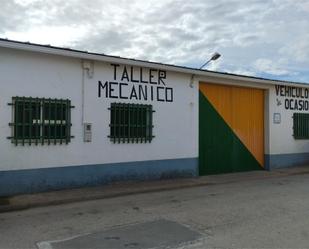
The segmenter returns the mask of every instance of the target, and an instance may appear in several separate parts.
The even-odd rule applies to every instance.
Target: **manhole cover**
[[[157,247],[170,247],[196,240],[200,237],[200,234],[176,222],[165,220],[157,220],[155,221],[142,223],[113,229],[95,233],[80,236],[59,241],[51,241],[38,243],[39,249],[86,249],[97,249],[101,248],[112,249],[128,249],[132,248],[137,249],[143,249]]]

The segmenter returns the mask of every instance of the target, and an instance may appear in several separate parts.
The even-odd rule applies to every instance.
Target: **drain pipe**
[[[86,75],[88,79],[89,79],[93,78],[94,74],[94,61],[82,60],[82,87],[81,91],[82,99],[82,104],[81,102],[82,107],[81,122],[83,126],[85,122],[85,87]]]

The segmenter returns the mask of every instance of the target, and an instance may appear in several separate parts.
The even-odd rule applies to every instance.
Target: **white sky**
[[[221,58],[209,64],[206,69],[272,78],[305,82],[309,82],[309,0],[153,0],[22,0],[0,0],[0,37],[24,41],[67,47],[120,56],[195,67],[199,67],[216,51],[222,54]]]

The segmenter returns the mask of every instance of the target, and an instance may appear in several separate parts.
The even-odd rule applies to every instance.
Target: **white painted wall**
[[[0,170],[11,170],[79,165],[98,164],[150,160],[198,157],[198,98],[197,83],[192,89],[189,85],[191,75],[171,72],[167,72],[166,86],[174,88],[174,102],[141,101],[98,98],[98,80],[103,82],[113,80],[113,67],[108,63],[94,62],[94,74],[92,79],[85,75],[85,122],[93,123],[93,139],[91,143],[83,143],[82,116],[82,65],[79,59],[0,48],[0,160]],[[12,102],[12,96],[64,98],[69,98],[75,107],[72,111],[72,128],[71,133],[76,137],[67,145],[21,145],[15,146],[6,137],[11,135],[11,129],[7,124],[12,121],[12,107],[6,104]],[[127,144],[114,144],[109,139],[109,110],[110,102],[119,102],[152,104],[155,111],[153,119],[155,137],[151,143]]]
[[[275,86],[272,86],[269,91],[269,100],[270,106],[269,110],[270,128],[270,154],[279,154],[302,153],[309,153],[309,139],[294,139],[293,134],[293,113],[309,113],[309,111],[303,110],[290,110],[285,108],[285,99],[302,100],[309,100],[308,98],[306,99],[289,97],[277,96]],[[274,124],[273,118],[274,113],[280,113],[281,117],[281,124]],[[305,88],[300,86],[294,85],[295,87],[302,88],[304,92]],[[281,102],[281,105],[278,105],[277,101]],[[309,86],[307,89],[309,90]]]

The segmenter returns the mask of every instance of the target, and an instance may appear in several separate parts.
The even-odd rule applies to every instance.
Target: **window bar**
[[[118,141],[119,144],[120,141],[120,134],[121,136],[120,131],[120,124],[121,126],[120,120],[121,104],[119,103],[117,103],[117,115],[116,119],[117,123],[116,122],[117,130],[117,137],[116,137]]]
[[[301,115],[297,115],[297,120],[298,118],[297,122],[298,120],[297,124],[297,128],[298,136],[302,137],[300,136],[302,136],[301,125],[302,127],[302,122]]]
[[[54,117],[52,121],[53,123],[53,135],[54,145],[56,145],[57,141],[57,104],[58,106],[57,101],[57,99],[54,99]]]
[[[138,132],[137,128],[138,118],[138,108],[137,104],[134,104],[134,116],[135,120],[134,125],[134,141],[132,142],[136,142],[136,139],[138,143]]]
[[[308,115],[306,115],[306,121],[304,127],[305,136],[307,139],[309,134],[308,133],[308,129],[309,121],[308,123],[309,119]]]
[[[296,129],[297,127],[296,133],[297,131],[297,136],[301,136],[300,126],[301,118],[300,120],[300,115],[297,115],[297,122],[296,125],[297,123]]]
[[[45,122],[44,122],[46,114],[45,105],[46,104],[45,99],[42,99],[42,102],[40,102],[40,108],[41,106],[40,115],[40,130],[42,131],[41,134],[41,141],[42,145],[44,145],[45,135]]]
[[[302,132],[305,138],[306,136],[307,138],[306,124],[307,126],[307,116],[304,115],[303,122],[302,127],[303,125],[302,130]]]
[[[112,102],[110,109],[110,140],[112,141],[115,131],[113,127],[114,127],[114,105]]]
[[[131,116],[130,111],[131,113],[130,105],[127,106],[128,112],[128,124],[127,122],[128,128],[128,136],[127,141],[129,144],[131,137]]]
[[[149,142],[150,132],[150,109],[148,104],[146,107],[146,142]]]
[[[298,127],[298,120],[296,112],[294,115],[293,130],[294,128],[294,137],[296,137],[297,139],[298,133],[297,129]]]
[[[301,125],[302,119],[301,121],[300,115],[297,115],[297,135],[301,137],[302,133],[301,135]]]
[[[153,137],[152,134],[153,122],[152,124],[153,114],[153,110],[151,105],[150,104],[149,109],[150,114],[149,117],[150,121],[149,122],[149,142],[151,142]]]
[[[139,137],[141,144],[143,141],[143,116],[142,118],[143,112],[143,105],[140,105],[139,108],[139,121],[140,119],[139,126]]]
[[[142,130],[142,142],[146,143],[146,112],[147,110],[146,105],[143,105],[142,118],[143,123]]]
[[[293,118],[294,118],[293,127],[294,137],[297,137],[297,131],[296,133],[297,129],[297,117],[296,113],[294,113]]]
[[[48,145],[50,145],[51,133],[51,123],[50,125],[51,117],[51,98],[49,98],[48,101]],[[45,119],[44,122],[45,124]]]
[[[125,128],[126,123],[125,118],[126,113],[126,109],[127,109],[125,104],[122,104],[123,109],[122,112],[122,131],[123,143],[125,142],[126,136],[126,131],[125,133],[126,126]]]
[[[29,108],[29,129],[28,127],[29,131],[29,145],[31,145],[32,135],[33,119],[32,104],[32,99],[30,96],[28,104]]]
[[[64,108],[63,101],[61,101],[60,104],[60,116],[59,114],[60,118],[60,123],[59,127],[60,137],[60,144],[62,144],[63,140],[62,127],[63,129],[63,114]]]
[[[294,137],[296,137],[296,139],[298,135],[297,132],[297,124],[298,122],[297,115],[295,112],[294,117],[294,121],[293,125],[294,131]]]
[[[140,108],[140,121],[141,119],[140,126],[140,140],[142,144],[144,141],[144,105],[141,105]]]
[[[303,125],[302,130],[302,132],[305,138],[306,137],[307,138],[306,126],[308,125],[308,121],[307,123],[308,118],[305,114],[304,117],[304,121],[302,127]]]
[[[302,137],[302,133],[301,129],[302,123],[301,115],[297,115],[297,120],[298,118],[297,122],[298,120],[297,125],[297,130],[298,136]]]
[[[14,101],[15,108],[14,117],[14,128],[13,126],[14,132],[14,141],[16,147],[18,144],[18,128],[17,123],[18,119],[17,117],[19,109],[19,107],[17,97],[16,97]]]
[[[139,106],[140,105],[136,104],[135,111],[136,115],[135,130],[136,134],[135,135],[135,140],[137,144],[139,141]]]
[[[113,126],[112,121],[113,121],[112,117],[113,109],[112,111],[113,104],[111,104],[110,108],[107,109],[110,110],[110,124],[109,125],[110,129],[110,133],[108,137],[110,138],[110,141],[113,134],[113,127],[112,129]]]
[[[36,112],[35,119],[35,145],[38,145],[38,139],[40,132],[39,134],[39,129],[40,127],[38,122],[40,115],[39,111],[40,103],[38,98],[36,98],[35,101],[35,114]]]
[[[133,143],[137,142],[136,141],[137,135],[138,137],[137,130],[137,120],[138,122],[137,113],[137,108],[138,108],[136,104],[134,104],[134,110],[133,108],[134,112],[134,126],[133,131],[134,129],[134,134]]]
[[[303,120],[302,124],[302,128],[301,129],[303,137],[306,137],[307,135],[306,130],[305,132],[305,127],[307,124],[307,118],[304,114],[303,116],[303,117],[302,121]]]
[[[138,107],[137,110],[137,115],[138,119],[137,126],[137,144],[140,140],[141,134],[141,116],[140,118],[141,105],[136,106]]]
[[[132,105],[130,105],[130,125],[129,123],[130,127],[130,138],[128,142],[131,143],[133,139],[134,135],[134,127],[133,129],[134,125],[134,106]]]
[[[145,143],[147,142],[146,138],[147,130],[147,124],[146,120],[147,116],[147,105],[144,105],[143,108],[143,142]]]
[[[71,141],[71,125],[72,127],[71,120],[71,110],[70,112],[71,106],[71,102],[70,100],[66,100],[69,101],[66,103],[68,103],[67,107],[68,119],[67,123],[68,121],[68,140]]]
[[[22,144],[24,147],[25,141],[25,97],[22,97],[22,107],[23,105],[22,112]]]
[[[141,137],[141,122],[142,122],[140,114],[141,114],[141,106],[140,104],[136,107],[138,107],[137,110],[137,115],[138,119],[137,126],[137,143],[140,141]]]
[[[118,105],[118,126],[117,124],[118,130],[118,143],[122,142],[121,141],[121,126],[122,122],[121,117],[122,106],[120,102]]]
[[[115,107],[115,103],[113,103],[111,107],[111,115],[112,121],[111,119],[111,124],[113,128],[112,130],[113,132],[111,135],[111,139],[114,143],[115,142],[114,139],[116,130],[115,129],[115,114],[116,110]]]
[[[306,121],[304,127],[305,132],[305,136],[307,139],[309,134],[308,133],[308,128],[309,122],[308,123],[309,119],[309,118],[306,114]]]
[[[132,138],[131,142],[133,143],[135,142],[136,132],[136,107],[134,103],[132,106]]]
[[[135,135],[134,137],[137,144],[138,142],[138,105],[136,104],[134,109],[135,113],[135,121],[134,126],[135,132],[134,130]]]
[[[306,117],[304,114],[302,119],[301,126],[301,134],[304,138],[306,135],[304,128],[304,127],[307,122],[306,121]]]
[[[145,105],[145,142],[147,143],[149,139],[149,117],[150,113],[149,110],[149,106],[147,105]]]
[[[301,113],[299,116],[298,114],[298,130],[299,136],[303,137],[304,133],[303,135],[302,129],[304,122],[304,116],[303,118]]]
[[[70,122],[69,112],[70,108],[70,103],[68,99],[66,101],[65,109],[66,107],[65,112],[65,118],[66,122],[65,126],[65,130],[66,138],[65,136],[66,142],[66,144],[68,144],[70,140],[70,128],[69,126],[71,125]]]
[[[114,127],[113,141],[114,143],[116,142],[117,128],[117,122],[116,124],[117,120],[116,121],[117,113],[117,103],[115,103],[114,106],[114,123],[113,121]]]
[[[308,136],[306,127],[309,127],[307,126],[308,124],[307,120],[308,122],[308,117],[304,115],[303,130],[304,137],[306,137],[307,139]]]
[[[144,105],[143,114],[143,120],[144,124],[143,129],[143,138],[145,144],[147,142],[146,138],[147,132],[147,119],[146,121],[147,117],[147,105]]]

